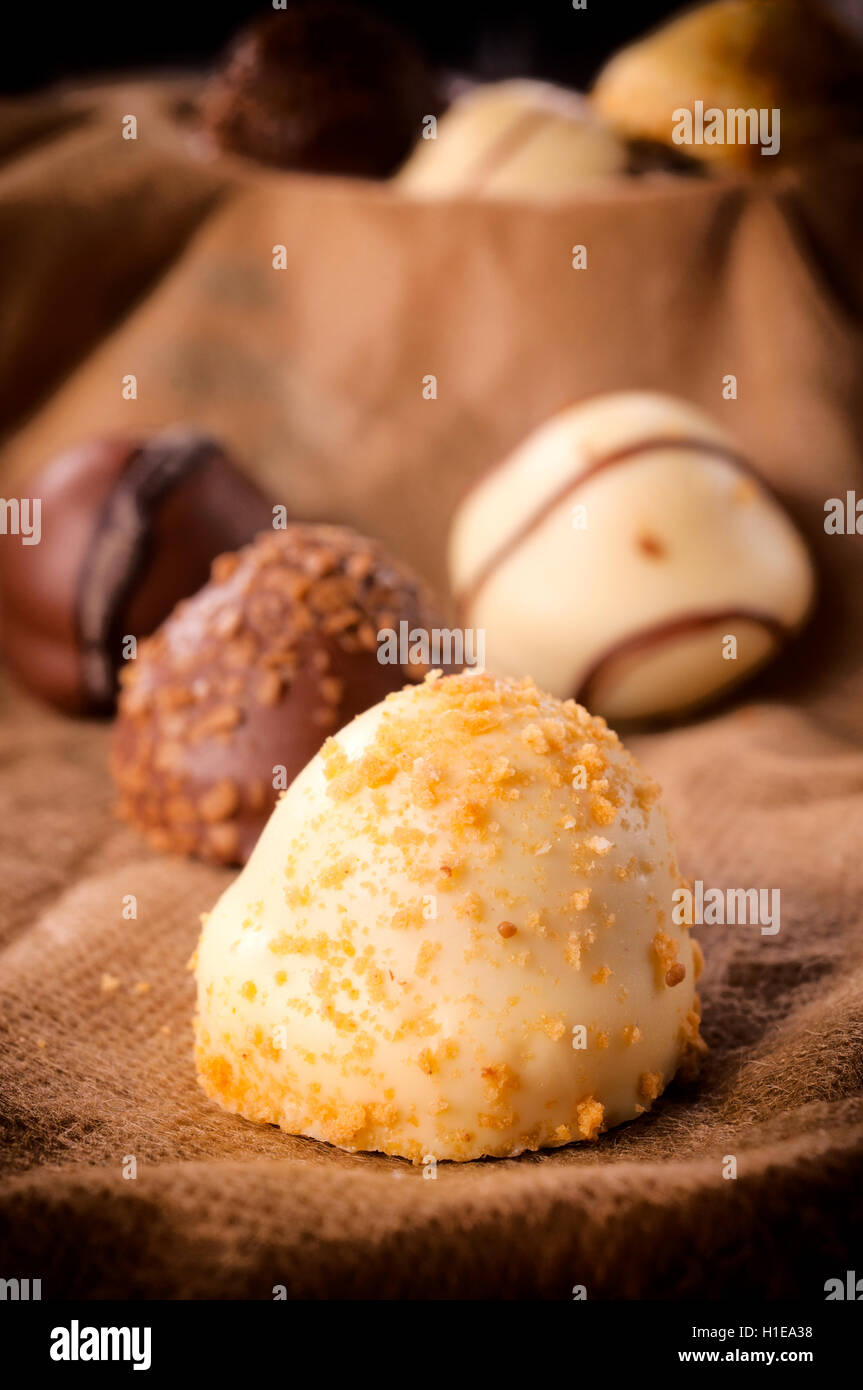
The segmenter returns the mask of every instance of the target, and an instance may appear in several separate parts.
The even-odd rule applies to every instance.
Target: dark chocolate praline
[[[240,33],[206,87],[202,101],[202,122],[211,139],[222,149],[288,170],[386,178],[401,164],[421,134],[423,117],[439,112],[439,96],[433,76],[413,43],[383,20],[353,5],[327,0],[303,0],[257,21]]]
[[[19,681],[44,700],[69,713],[105,713],[113,709],[125,638],[141,638],[154,630],[179,600],[195,592],[207,579],[214,556],[243,544],[272,522],[272,504],[210,437],[185,429],[170,429],[145,442],[119,438],[88,441],[65,452],[26,480],[25,493],[41,505],[41,540],[30,547],[8,536],[0,548],[0,597],[3,657]]]

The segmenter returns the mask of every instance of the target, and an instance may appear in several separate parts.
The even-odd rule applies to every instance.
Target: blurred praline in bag
[[[441,98],[431,71],[411,41],[375,15],[340,0],[303,0],[255,22],[238,36],[204,90],[202,105],[203,124],[217,148],[282,168],[324,173],[379,177],[390,175],[417,139],[423,117],[438,110]]]
[[[621,136],[579,93],[549,83],[522,79],[475,85],[457,95],[437,126],[426,130],[394,182],[399,191],[420,198],[459,197],[493,199],[565,199],[599,182],[624,175],[657,171],[694,172],[700,167],[684,153],[654,142]]]
[[[822,158],[833,146],[863,136],[863,51],[858,36],[817,0],[717,0],[713,3],[682,14],[612,57],[598,76],[591,96],[596,109],[622,134],[670,143],[686,131],[677,112],[721,113],[714,126],[715,138],[693,138],[681,146],[697,158],[720,166],[731,165],[765,175],[775,166]],[[761,152],[770,117],[779,137],[774,158]],[[758,139],[747,120],[744,139],[738,121],[748,111],[759,117]]]

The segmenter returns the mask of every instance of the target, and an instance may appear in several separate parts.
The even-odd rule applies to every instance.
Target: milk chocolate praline
[[[392,690],[425,676],[426,666],[382,664],[378,659],[378,632],[407,620],[414,629],[441,625],[418,581],[374,542],[343,528],[297,525],[263,534],[239,553],[222,555],[214,562],[211,582],[180,606],[124,669],[112,764],[119,793],[119,814],[143,830],[154,847],[222,862],[246,860],[279,794],[333,732]]]
[[[11,538],[0,548],[0,583],[4,659],[17,678],[35,694],[69,713],[106,712],[113,707],[124,639],[150,634],[180,599],[196,591],[206,580],[214,556],[243,544],[272,520],[271,504],[211,438],[187,429],[170,429],[145,441],[115,438],[89,441],[67,450],[25,481],[23,491],[41,504],[41,539],[37,545],[24,545]]]
[[[203,124],[210,137],[220,148],[284,168],[324,173],[384,177],[398,166],[420,135],[423,117],[438,110],[434,80],[414,45],[386,23],[352,5],[318,0],[314,3],[296,3],[251,25],[237,37],[222,66],[211,79],[202,102]]]

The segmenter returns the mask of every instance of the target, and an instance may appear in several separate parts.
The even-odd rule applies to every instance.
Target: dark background
[[[241,24],[272,9],[268,0],[144,0],[93,3],[57,0],[46,8],[35,0],[19,1],[5,11],[4,36],[0,44],[0,91],[7,94],[37,89],[65,78],[149,69],[208,66]],[[678,0],[588,0],[587,10],[574,11],[570,0],[439,0],[362,0],[362,8],[377,12],[414,37],[427,56],[438,63],[489,78],[513,75],[539,75],[578,85],[588,82],[606,56],[628,39],[646,30],[682,6]]]
[[[37,0],[15,0],[4,12],[5,25],[0,45],[0,95],[35,91],[61,80],[163,69],[208,68],[237,30],[255,17],[272,13],[270,0],[84,0],[54,0],[46,7]],[[397,0],[353,0],[360,7],[378,14],[412,36],[431,62],[486,79],[529,74],[585,88],[606,58],[624,43],[656,26],[673,12],[694,7],[692,0],[587,0],[586,10],[573,11],[572,0]],[[801,0],[805,3],[826,5],[863,33],[863,0]]]

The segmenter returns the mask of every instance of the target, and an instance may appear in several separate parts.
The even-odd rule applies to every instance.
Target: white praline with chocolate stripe
[[[396,181],[406,191],[416,196],[437,197],[463,193],[487,198],[563,196],[594,179],[622,173],[628,165],[627,147],[578,94],[545,83],[527,80],[512,80],[476,87],[456,100],[439,122],[436,139],[421,139]]]
[[[606,726],[573,702],[560,703],[532,685],[475,673],[435,679],[392,695],[331,738],[281,799],[248,864],[205,921],[197,955],[196,1062],[204,1089],[230,1111],[349,1149],[381,1151],[420,1162],[428,1158],[464,1160],[590,1139],[647,1109],[678,1069],[698,1054],[697,946],[673,919],[673,892],[681,884],[658,791]]]
[[[614,720],[674,713],[707,700],[762,664],[804,620],[813,599],[814,575],[807,549],[787,513],[747,466],[730,437],[702,412],[684,402],[653,393],[612,393],[563,411],[534,432],[507,460],[480,479],[456,512],[450,537],[450,573],[466,626],[485,630],[486,665],[499,673],[530,676],[559,697],[574,695],[594,710]]]

